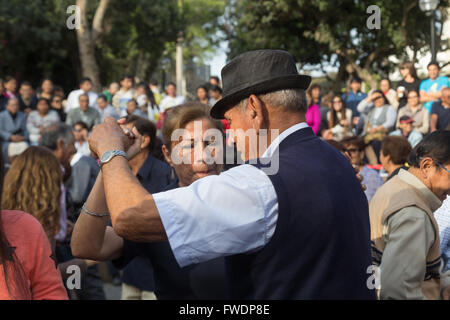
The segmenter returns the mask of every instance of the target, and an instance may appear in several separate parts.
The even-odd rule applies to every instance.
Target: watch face
[[[102,156],[100,160],[102,162],[100,163],[104,163],[109,161],[113,155],[113,151],[109,151],[105,152]]]

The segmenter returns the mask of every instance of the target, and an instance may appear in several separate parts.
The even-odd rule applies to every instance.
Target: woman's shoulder
[[[1,216],[3,228],[7,234],[15,235],[16,233],[21,234],[40,233],[42,228],[38,220],[30,214],[21,211],[13,210],[1,210]]]

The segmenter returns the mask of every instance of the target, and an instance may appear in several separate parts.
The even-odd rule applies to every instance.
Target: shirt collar
[[[442,203],[436,195],[428,188],[415,176],[409,172],[403,169],[401,169],[398,174],[399,178],[405,182],[418,189],[425,198],[430,206],[430,207],[433,212],[439,208],[442,204]]]
[[[278,147],[281,142],[287,137],[293,133],[299,130],[306,128],[308,128],[308,126],[306,122],[300,122],[302,123],[298,123],[283,131],[278,137],[274,139],[262,156],[262,158],[270,158],[273,154],[273,153]]]
[[[152,155],[149,154],[147,158],[139,170],[136,176],[142,179],[148,179],[152,169],[154,161],[152,160],[154,159]]]

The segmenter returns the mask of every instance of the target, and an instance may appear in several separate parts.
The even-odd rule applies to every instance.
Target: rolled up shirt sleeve
[[[198,180],[188,187],[181,188],[153,195],[157,207],[175,258],[181,267],[206,261],[222,256],[251,252],[258,250],[268,243],[274,233],[278,216],[278,204],[275,190],[268,176],[260,170],[250,165],[241,165],[225,172],[218,176],[211,176]]]

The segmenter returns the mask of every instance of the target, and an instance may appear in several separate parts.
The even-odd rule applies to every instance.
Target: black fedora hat
[[[211,110],[211,116],[218,119],[224,118],[224,113],[229,109],[244,99],[248,98],[252,94],[263,94],[284,89],[293,89],[297,88],[306,90],[311,82],[311,77],[299,74],[296,67],[295,61],[292,55],[286,51],[265,49],[247,52],[238,56],[231,61],[222,69],[223,93],[223,98],[216,103]]]

